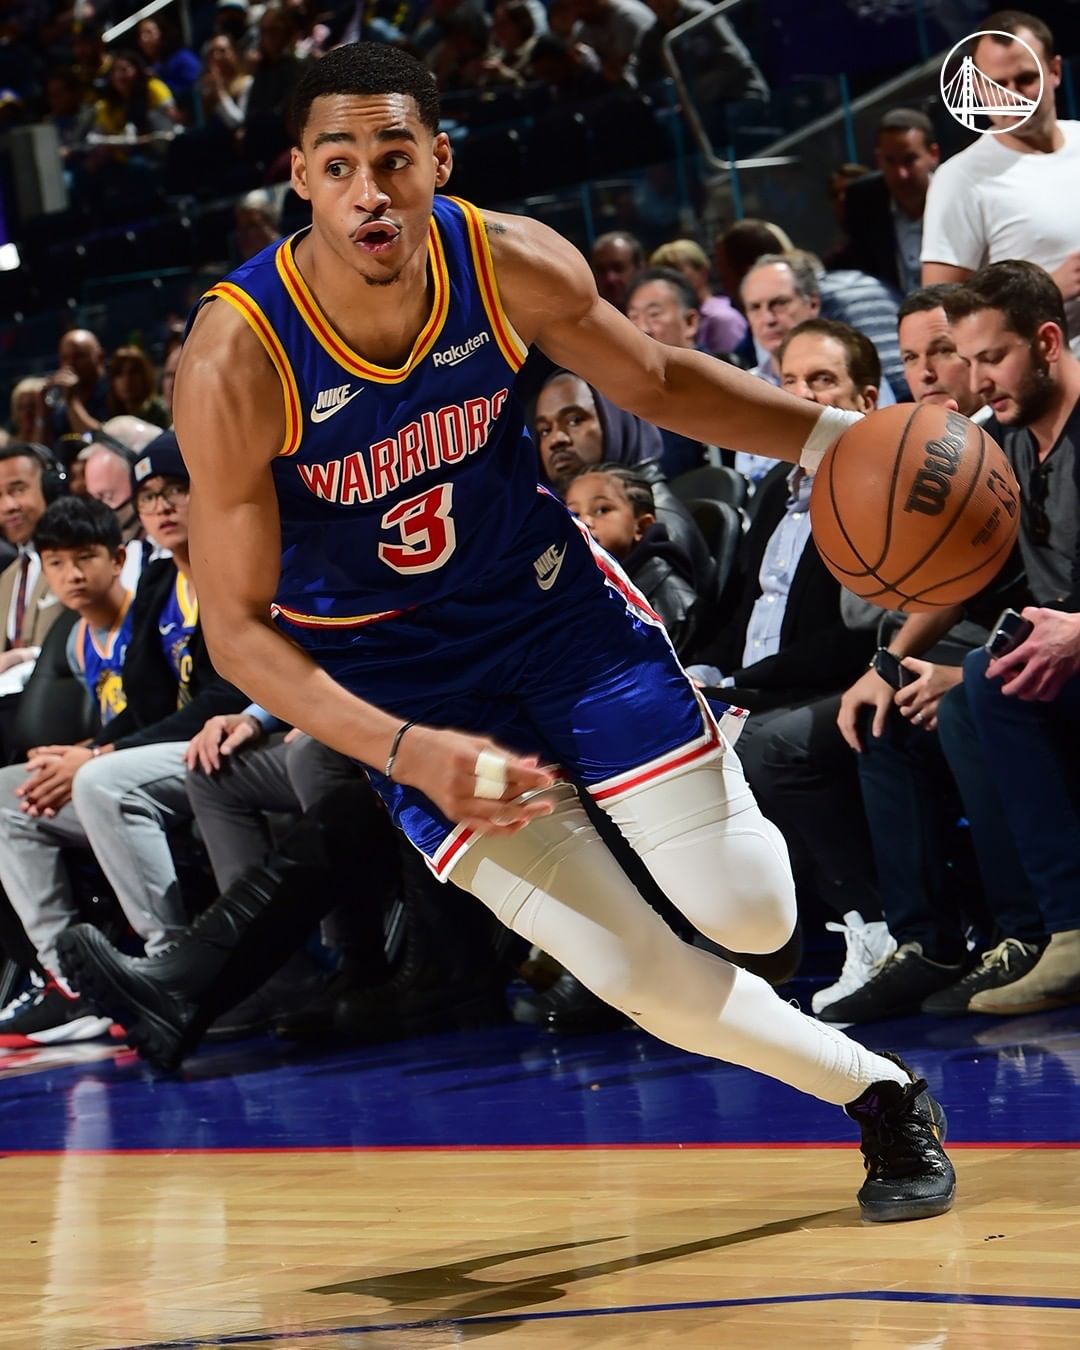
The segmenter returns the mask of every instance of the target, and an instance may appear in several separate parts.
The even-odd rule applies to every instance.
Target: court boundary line
[[[1048,1296],[893,1290],[859,1290],[633,1305],[591,1309],[585,1308],[424,1319],[393,1323],[365,1323],[346,1326],[259,1333],[246,1332],[110,1347],[114,1350],[211,1350],[217,1347],[271,1344],[289,1339],[295,1341],[381,1333],[601,1317],[837,1301],[857,1301],[1080,1310],[1080,1298]]]
[[[621,1142],[574,1144],[544,1144],[522,1143],[496,1144],[298,1145],[177,1147],[57,1148],[27,1149],[0,1147],[0,1161],[12,1158],[75,1156],[94,1157],[244,1155],[257,1156],[279,1154],[383,1154],[517,1152],[606,1152],[610,1151],[669,1152],[763,1150],[849,1150],[858,1145],[854,1140],[794,1141],[732,1141],[675,1143]],[[1050,1150],[1073,1151],[1080,1149],[1080,1141],[1009,1140],[1001,1141],[965,1141],[949,1138],[948,1150]]]

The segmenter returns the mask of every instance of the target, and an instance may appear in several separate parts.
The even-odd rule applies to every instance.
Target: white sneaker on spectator
[[[814,993],[811,1002],[813,1013],[818,1014],[831,1004],[853,993],[867,983],[879,965],[890,957],[898,948],[884,921],[865,922],[858,910],[845,913],[843,923],[826,923],[826,930],[843,933],[846,945],[846,957],[840,976],[836,983]]]

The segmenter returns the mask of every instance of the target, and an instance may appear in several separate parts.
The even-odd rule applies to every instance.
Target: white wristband
[[[850,426],[861,420],[865,414],[859,412],[825,406],[802,448],[799,464],[809,474],[815,474],[825,454]]]

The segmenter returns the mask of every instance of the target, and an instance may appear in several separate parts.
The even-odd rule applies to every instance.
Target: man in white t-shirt
[[[1057,120],[1054,95],[1061,79],[1061,60],[1048,25],[1036,17],[1012,10],[987,17],[981,28],[1015,34],[1022,42],[992,36],[980,39],[972,54],[977,69],[1000,85],[1032,99],[1038,93],[1039,73],[1023,42],[1037,54],[1043,70],[1043,92],[1036,111],[1020,129],[996,135],[985,134],[940,167],[932,180],[924,219],[922,247],[922,283],[962,282],[986,264],[1013,258],[1034,262],[1050,272],[1065,300],[1072,350],[1080,356],[1080,212],[1080,123]]]

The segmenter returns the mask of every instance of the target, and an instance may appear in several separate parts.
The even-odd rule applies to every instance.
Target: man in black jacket
[[[28,1044],[78,1038],[83,1023],[80,1002],[58,976],[56,940],[78,916],[61,852],[65,847],[92,847],[134,931],[144,940],[149,955],[162,951],[188,923],[166,834],[170,822],[191,816],[185,789],[184,751],[188,741],[212,715],[240,711],[248,700],[215,673],[203,640],[189,566],[187,530],[189,480],[173,434],[167,431],[148,446],[134,468],[136,506],[148,535],[173,555],[147,565],[135,596],[131,642],[122,673],[126,706],[89,745],[38,747],[28,765],[17,765],[0,772],[0,879],[36,950],[40,964],[54,978],[30,999],[0,1014],[0,1031],[7,1037],[26,1036]]]
[[[940,151],[932,123],[924,113],[909,108],[890,109],[879,122],[875,137],[875,157],[880,172],[866,175],[847,186],[844,209],[849,244],[834,265],[861,270],[906,294],[921,285],[921,251],[923,218],[931,176],[939,161]]]
[[[748,750],[774,715],[829,691],[842,689],[865,665],[872,647],[871,634],[850,628],[841,613],[841,587],[825,568],[811,540],[809,514],[810,480],[800,468],[772,477],[758,491],[763,494],[750,529],[744,537],[733,594],[737,597],[732,615],[700,653],[703,664],[689,669],[702,683],[722,688],[724,700],[749,708],[755,715],[739,741],[739,755],[752,779],[753,754]],[[840,322],[815,318],[794,327],[778,352],[782,386],[803,398],[865,413],[875,408],[881,367],[875,348],[865,335]]]

